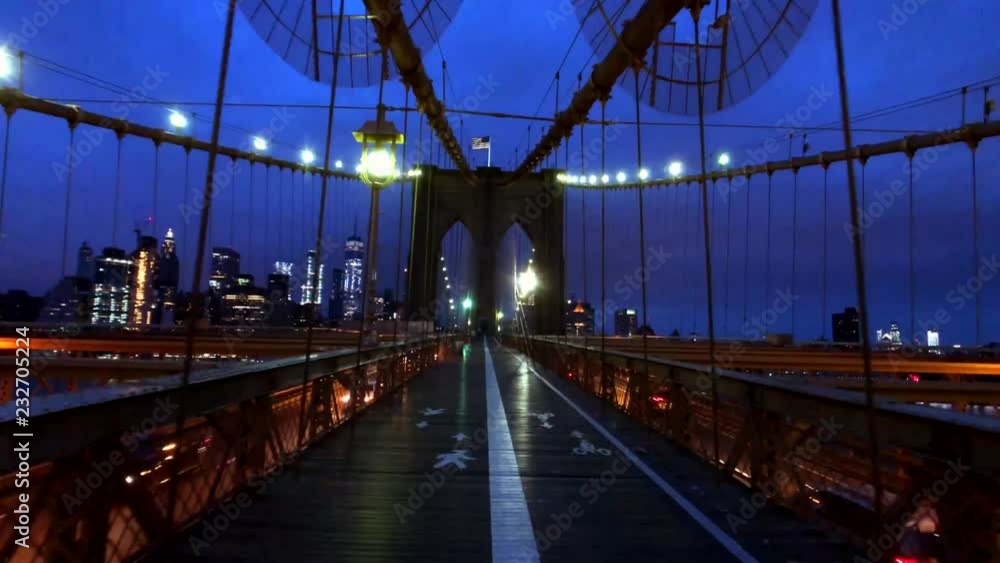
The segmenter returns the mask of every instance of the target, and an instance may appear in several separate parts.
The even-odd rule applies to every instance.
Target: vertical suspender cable
[[[118,219],[118,215],[120,204],[121,176],[122,153],[123,141],[126,133],[122,130],[116,130],[118,140],[116,158],[115,181],[111,233],[112,247],[117,247]]]
[[[265,164],[265,176],[264,219],[264,226],[265,234],[264,238],[265,272],[270,271],[271,266],[268,251],[272,242],[269,231],[271,213],[270,184],[270,165]]]
[[[253,230],[252,226],[255,220],[254,213],[254,201],[253,197],[254,187],[254,164],[252,160],[249,163],[248,211],[246,215],[247,233],[248,257],[247,261],[249,265],[247,270],[252,273],[253,269]]]
[[[640,270],[643,274],[640,279],[643,320],[643,325],[640,330],[642,340],[643,362],[643,385],[647,387],[649,375],[648,356],[648,336],[649,328],[648,317],[646,271],[646,256],[644,222],[644,199],[643,188],[640,184],[638,192],[639,230],[640,260]],[[642,160],[641,127],[639,96],[635,95],[637,169],[642,171]],[[633,71],[635,91],[640,93],[639,84],[639,73],[642,62],[636,59],[633,63]],[[640,410],[640,415],[644,415],[645,402]],[[647,397],[643,396],[641,400],[645,401]],[[643,390],[648,392],[648,387]]]
[[[580,218],[582,238],[582,273],[583,295],[583,302],[588,304],[587,255],[588,251],[587,238],[586,201],[587,189],[580,189],[581,201],[581,214]],[[581,182],[585,182],[585,160],[584,156],[585,152],[585,140],[584,133],[585,129],[586,115],[581,119],[580,126],[581,160]],[[588,380],[588,355],[586,350],[588,346],[588,342],[586,326],[583,327],[584,347],[583,366],[580,381],[581,384],[585,384]]]
[[[606,373],[605,360],[606,338],[606,310],[605,306],[606,294],[606,195],[607,187],[602,185],[601,192],[601,295],[600,300],[601,322],[601,352],[600,361],[601,397],[606,399],[608,395],[609,383]],[[609,96],[605,92],[601,98],[601,161],[602,183],[606,172],[606,104]]]
[[[730,291],[729,292],[730,278],[730,243],[732,224],[732,198],[731,181],[727,187],[726,196],[727,203],[726,207],[727,219],[725,232],[724,267],[725,273],[723,277],[724,292],[723,334],[728,336],[728,318]],[[713,183],[713,192],[715,185],[714,180]]]
[[[233,249],[237,249],[236,236],[236,228],[235,230],[236,220],[237,192],[238,188],[238,175],[233,175],[232,180],[232,186],[230,189],[231,194],[230,199],[229,246]],[[233,161],[235,165],[235,157]]]
[[[404,85],[405,92],[404,111],[404,133],[402,177],[399,183],[399,204],[398,219],[396,273],[394,298],[398,304],[401,300],[401,260],[403,233],[403,210],[405,202],[405,190],[407,173],[409,166],[407,162],[407,145],[405,141],[408,135],[408,125],[410,90],[409,85]],[[393,342],[396,343],[398,336],[398,329],[400,313],[396,304],[392,304],[392,309],[394,313],[393,336]],[[471,315],[471,310],[467,313]]]
[[[681,336],[684,336],[684,328],[687,324],[686,314],[689,307],[692,307],[691,314],[694,315],[694,301],[690,296],[691,283],[690,274],[688,266],[688,256],[687,251],[689,230],[688,223],[691,215],[688,211],[688,184],[684,184],[684,187],[678,186],[681,191],[682,199],[684,207],[678,211],[678,215],[680,215],[684,222],[680,225],[681,237],[680,243],[681,251],[681,265],[680,272],[682,292],[688,295],[688,307],[682,302],[680,304],[681,328]],[[693,327],[694,321],[691,322]]]
[[[155,237],[157,235],[158,207],[159,199],[158,195],[160,179],[159,171],[160,151],[161,141],[157,138],[154,142],[154,164],[153,187],[153,200],[151,224],[151,235]]]
[[[713,464],[720,468],[719,419],[719,401],[717,385],[717,375],[715,369],[715,339],[713,305],[711,247],[709,216],[707,206],[703,206],[702,219],[705,251],[706,299],[708,313],[709,365],[712,387],[713,435]],[[695,5],[691,8],[694,21],[695,31],[695,51],[696,55],[699,125],[700,163],[701,173],[700,178],[702,201],[707,199],[705,131],[704,122],[704,92],[701,62],[700,44],[698,28],[701,5]]]
[[[557,70],[555,74],[555,105],[554,116],[558,116],[561,107],[559,103],[560,99],[560,72]],[[558,157],[558,150],[553,148],[552,153],[554,160],[554,167],[558,168],[559,164]],[[568,161],[564,164],[568,167]]]
[[[744,265],[743,288],[743,327],[748,321],[748,312],[749,290],[750,285],[749,280],[750,230],[750,210],[751,204],[750,194],[751,176],[747,174],[746,178],[747,182],[744,233]],[[741,329],[741,335],[743,334]]]
[[[72,177],[75,164],[71,157],[67,170],[67,174],[65,194],[64,219],[64,227],[62,249],[62,276],[68,275],[68,257],[70,210],[71,206]],[[77,125],[76,120],[69,123],[70,130],[69,145],[70,154],[72,154],[75,138],[75,132]]]
[[[824,174],[823,203],[822,253],[823,270],[821,296],[822,300],[821,319],[822,338],[825,340],[826,335],[828,304],[827,289],[828,291],[828,187],[828,172],[829,164],[825,162],[822,163]]]
[[[447,111],[446,107],[447,91],[447,77],[446,62],[443,57],[443,52],[441,52],[442,58],[442,111],[443,113]],[[438,148],[436,161],[439,167],[442,162],[442,143],[438,142]],[[438,43],[439,51],[441,48],[440,42]]]
[[[185,194],[185,205],[190,205],[194,202],[191,194],[190,177],[190,165],[191,145],[186,145],[185,150],[184,186]],[[191,256],[188,251],[189,250],[188,243],[190,229],[186,228],[190,221],[185,221],[183,248],[185,257]]]
[[[668,209],[667,214],[667,238],[668,244],[672,244],[676,237],[675,225],[677,208],[677,195],[676,184],[672,184],[668,189],[667,204]],[[676,329],[678,323],[675,317],[676,312],[672,302],[668,299],[669,317],[669,321]],[[674,280],[673,272],[669,273],[668,286],[672,284]],[[668,295],[674,293],[668,291]]]
[[[915,267],[914,210],[914,188],[913,159],[914,153],[911,151],[907,151],[908,165],[908,181],[909,185],[908,206],[908,242],[909,250],[908,263],[909,277],[908,275],[909,286],[908,290],[910,319],[909,326],[911,342],[918,346],[918,335],[915,322],[915,296],[916,292],[915,279]]]
[[[978,187],[976,171],[977,141],[969,142],[971,153],[972,193],[973,245],[973,276],[977,275],[980,260],[979,251],[979,224],[978,201]],[[981,342],[981,290],[975,296],[975,345],[977,349]]]
[[[307,326],[305,358],[303,369],[300,408],[300,416],[297,446],[302,449],[305,436],[306,418],[305,414],[307,395],[306,387],[308,383],[311,359],[313,332],[316,314],[315,306],[319,301],[318,291],[319,275],[322,259],[322,234],[329,179],[330,159],[334,113],[340,56],[333,56],[333,73],[331,81],[329,103],[325,135],[325,144],[322,175],[320,213],[316,236],[315,250],[316,254],[316,263],[313,269],[309,283],[313,290],[313,298],[306,304],[307,320]],[[335,39],[335,45],[341,45],[341,38],[344,16],[344,0],[340,0],[339,5],[337,31]]]
[[[10,132],[12,121],[12,117],[15,110],[13,106],[5,107],[5,122],[4,145],[2,169],[2,173],[0,173],[0,233],[3,233],[3,218],[5,206],[5,199],[7,183],[7,175],[9,156]]]
[[[192,282],[192,306],[187,318],[184,365],[176,418],[174,442],[177,446],[176,459],[184,459],[183,452],[185,448],[182,438],[186,412],[186,395],[191,373],[197,322],[200,317],[203,304],[200,283],[202,277],[205,254],[205,246],[213,196],[215,170],[218,151],[221,121],[237,0],[229,0],[221,61],[220,66],[205,184],[205,189],[202,196],[198,244]],[[167,525],[173,530],[178,488],[180,463],[174,463],[169,487],[167,511]]]
[[[770,295],[771,281],[771,219],[772,197],[773,171],[769,169],[767,172],[768,176],[767,197],[766,226],[765,265],[765,284],[762,307],[762,310],[766,310],[768,301]],[[768,331],[768,324],[765,328],[765,335]]]
[[[284,227],[284,203],[285,201],[283,183],[283,167],[277,166],[278,184],[278,189],[277,194],[278,204],[277,208],[278,214],[278,259],[282,261],[288,261],[289,259],[285,243],[287,238]]]
[[[797,295],[797,204],[798,178],[799,168],[793,168],[793,182],[792,205],[793,209],[792,218],[792,254],[791,258],[792,264],[791,270],[792,278],[791,284],[792,290],[792,295]],[[796,331],[796,299],[791,302],[791,336],[794,343]]]
[[[849,107],[840,14],[840,0],[832,0],[833,17],[842,123],[845,149],[848,153],[847,168],[851,215],[851,220],[854,236],[852,240],[854,256],[858,302],[861,320],[861,340],[864,368],[868,431],[871,451],[871,476],[874,494],[873,504],[874,508],[873,531],[878,529],[881,524],[882,502],[882,485],[879,470],[879,447],[872,384],[872,364],[865,282],[863,245],[864,237],[859,225],[859,214],[852,157],[852,145]]]

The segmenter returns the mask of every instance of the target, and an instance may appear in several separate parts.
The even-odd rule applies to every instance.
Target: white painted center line
[[[528,362],[523,364],[544,384],[562,399],[607,440],[620,451],[655,484],[668,495],[671,499],[739,561],[743,563],[759,563],[756,559],[749,553],[734,539],[727,534],[664,479],[646,464],[601,424],[590,416],[580,407],[537,372]]]
[[[540,560],[506,416],[489,347],[484,340],[487,416],[491,525],[493,563],[536,563]]]

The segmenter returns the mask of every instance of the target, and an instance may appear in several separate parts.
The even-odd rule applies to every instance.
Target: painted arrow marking
[[[430,424],[426,421],[421,421],[415,425],[417,426],[417,427],[422,429],[428,427],[429,425]]]
[[[454,439],[458,442],[463,442],[469,439],[470,437],[461,432],[451,437]]]
[[[427,416],[434,416],[442,414],[445,412],[445,408],[435,409],[429,408],[425,408],[421,413],[422,415]]]
[[[460,469],[467,469],[466,461],[470,461],[476,459],[468,455],[468,450],[453,450],[451,453],[437,454],[437,463],[432,467],[437,468],[441,468],[447,465],[453,465]]]

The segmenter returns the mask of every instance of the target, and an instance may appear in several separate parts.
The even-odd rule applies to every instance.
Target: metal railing
[[[455,342],[453,338],[429,338],[374,347],[314,354],[304,380],[303,357],[197,372],[182,397],[178,377],[166,378],[158,386],[117,395],[76,393],[71,404],[56,396],[33,401],[29,437],[14,437],[26,430],[16,425],[13,405],[0,408],[0,423],[5,450],[14,453],[26,439],[31,458],[21,466],[15,458],[3,458],[0,467],[0,512],[7,521],[0,532],[0,560],[16,562],[67,561],[129,561],[164,545],[235,494],[265,486],[309,445],[443,358]],[[189,417],[179,438],[173,425],[179,400],[184,400]],[[17,528],[22,494],[29,495],[31,508],[26,530]],[[168,499],[170,486],[177,486],[176,508],[171,510]],[[14,541],[26,536],[29,549],[21,549]]]
[[[995,554],[998,536],[993,519],[1000,509],[1000,420],[899,403],[883,396],[875,399],[881,454],[873,465],[867,435],[864,394],[717,369],[718,420],[712,419],[712,375],[702,366],[650,356],[647,373],[641,354],[610,350],[602,351],[552,337],[533,337],[516,344],[557,375],[570,380],[711,463],[719,472],[748,486],[747,500],[756,510],[768,503],[784,505],[807,517],[833,523],[863,544],[869,539],[891,545],[879,548],[888,553],[899,543],[902,531],[924,516],[936,518],[952,561],[988,561]],[[872,468],[877,466],[884,488],[880,525],[874,532]],[[729,523],[737,534],[748,511],[734,505]],[[713,460],[715,433],[720,443],[720,459]]]

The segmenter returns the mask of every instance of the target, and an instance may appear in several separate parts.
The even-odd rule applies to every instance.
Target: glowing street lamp
[[[676,178],[680,176],[683,172],[683,166],[682,162],[678,161],[672,161],[668,166],[668,172],[671,177]]]
[[[13,77],[15,70],[15,66],[12,57],[6,48],[0,48],[0,79],[5,80]]]
[[[647,169],[643,168],[643,169],[639,170],[638,174],[639,180],[643,181],[647,180],[649,176],[649,172]]]
[[[335,163],[335,168],[338,169],[342,169],[343,167],[343,161],[341,160],[336,160]]]
[[[316,158],[315,154],[311,149],[305,148],[300,151],[300,158],[302,163],[306,165],[310,165],[315,162]]]
[[[607,174],[603,174],[601,178],[601,182],[604,184],[605,184],[609,183],[610,179],[609,175]]]
[[[362,145],[361,169],[360,171],[361,179],[372,188],[382,188],[391,183],[397,175],[396,145],[404,142],[404,136],[392,122],[385,120],[383,113],[384,109],[379,108],[380,114],[376,121],[368,121],[357,131],[353,133],[355,140]]]
[[[268,149],[268,145],[267,140],[262,137],[258,136],[254,136],[252,139],[252,143],[255,150],[259,152],[263,152]]]
[[[519,277],[517,281],[519,290],[523,294],[531,294],[539,285],[538,277],[530,266],[527,270],[519,275]]]
[[[472,307],[473,303],[470,297],[467,296],[462,302],[462,306],[464,310],[470,310]]]
[[[189,121],[186,116],[182,113],[176,110],[169,110],[168,120],[172,128],[179,130],[182,129],[186,129],[189,125]]]
[[[590,184],[592,185],[596,185],[598,180],[596,175],[590,175],[588,179]]]
[[[627,176],[625,172],[621,171],[619,171],[616,176],[616,181],[619,183],[623,183],[627,180]]]
[[[720,167],[726,167],[731,163],[731,159],[729,154],[724,152],[720,154],[717,161]]]

